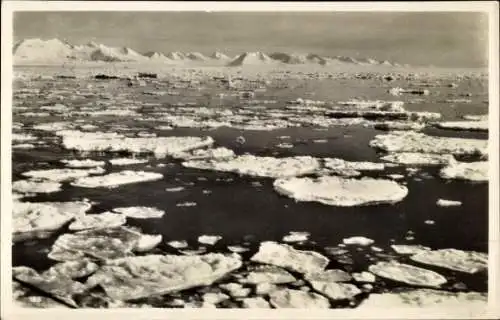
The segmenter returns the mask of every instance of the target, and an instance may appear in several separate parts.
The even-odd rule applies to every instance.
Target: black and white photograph
[[[148,9],[148,3],[107,2],[105,7],[65,2],[50,10],[50,1],[23,7],[11,1],[9,27],[2,32],[2,69],[2,302],[34,316],[43,309],[68,312],[72,309],[148,311],[186,309],[220,319],[219,309],[241,309],[279,316],[263,309],[288,310],[287,319],[311,317],[323,308],[322,317],[333,319],[336,311],[370,318],[396,310],[409,310],[395,315],[399,318],[424,316],[427,311],[436,311],[443,319],[454,313],[481,319],[498,317],[494,270],[498,263],[498,168],[498,97],[491,98],[498,90],[498,48],[498,37],[498,24],[498,2],[484,2],[476,8],[450,3],[439,11],[414,2],[411,10],[402,10],[344,9],[340,3],[274,3],[270,10],[265,3],[242,4],[238,10],[224,10],[224,3],[205,2],[197,9],[156,3],[157,10]],[[239,312],[233,318],[250,318]]]

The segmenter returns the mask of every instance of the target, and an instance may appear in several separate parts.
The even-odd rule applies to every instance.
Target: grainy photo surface
[[[20,11],[13,14],[12,145],[12,274],[13,304],[19,308],[268,308],[368,310],[372,308],[465,308],[474,315],[486,309],[488,294],[488,110],[488,14],[479,12],[123,12]]]

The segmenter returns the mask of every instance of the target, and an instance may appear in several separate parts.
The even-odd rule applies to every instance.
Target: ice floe
[[[57,192],[61,190],[61,183],[57,182],[45,181],[21,180],[12,182],[12,190],[16,192],[23,193],[50,193]]]
[[[194,160],[213,159],[220,159],[231,158],[235,156],[235,153],[231,150],[227,148],[223,147],[217,147],[219,148],[199,149],[195,149],[188,152],[177,153],[172,155],[172,157],[178,159],[182,159],[186,161]]]
[[[475,273],[486,270],[488,266],[488,256],[486,253],[471,251],[466,251],[455,249],[438,249],[440,250],[425,251],[419,252],[409,258],[412,260],[421,263],[445,268],[468,273]]]
[[[291,289],[283,289],[272,291],[269,295],[271,305],[276,308],[289,308],[312,309],[325,309],[330,308],[330,304],[328,299],[318,294]]]
[[[174,187],[170,188],[166,188],[165,191],[170,192],[179,192],[184,190],[186,188],[184,187]]]
[[[376,279],[375,275],[371,273],[366,271],[363,271],[359,273],[353,273],[352,275],[353,279],[357,282],[364,283],[372,283],[376,281]]]
[[[98,167],[90,169],[70,169],[66,168],[60,169],[34,170],[22,173],[22,175],[28,177],[36,179],[43,179],[56,182],[62,182],[72,180],[78,178],[86,177],[92,174],[101,174],[105,172],[104,168]]]
[[[117,166],[121,166],[137,164],[141,164],[146,163],[149,161],[147,159],[143,159],[127,158],[115,158],[117,159],[112,159],[108,161],[113,165]]]
[[[101,167],[105,165],[105,161],[100,161],[88,159],[80,160],[74,159],[72,160],[61,160],[61,162],[65,164],[67,167],[72,168],[86,168]]]
[[[434,308],[449,312],[449,310],[464,309],[464,307],[469,315],[474,309],[479,310],[485,310],[487,303],[487,298],[486,294],[477,292],[453,292],[430,289],[418,289],[395,293],[390,293],[372,294],[358,306],[358,309],[365,309],[370,310],[386,308],[394,308],[398,309],[409,308],[424,308],[427,310]]]
[[[172,241],[167,242],[168,245],[174,248],[178,249],[187,248],[188,246],[188,244],[185,240],[179,241],[174,240]]]
[[[370,142],[370,146],[390,152],[409,152],[432,153],[442,154],[465,155],[487,155],[488,140],[458,138],[440,137],[431,136],[421,133],[410,131],[396,131],[386,134],[378,135]]]
[[[298,201],[313,201],[334,206],[346,206],[369,205],[384,203],[394,203],[399,202],[405,198],[408,193],[408,189],[392,180],[376,179],[366,177],[361,179],[350,179],[332,176],[322,176],[316,179],[310,178],[297,178],[279,179],[275,181],[273,185],[275,190],[279,193],[295,199]]]
[[[435,154],[429,153],[407,152],[403,152],[401,153],[390,153],[382,157],[381,156],[381,160],[404,165],[440,165],[447,164],[453,161],[454,157],[449,154]]]
[[[11,138],[15,141],[30,141],[37,140],[37,137],[34,136],[30,134],[24,134],[16,133],[12,133]]]
[[[282,238],[282,241],[287,242],[298,242],[307,241],[309,237],[310,234],[307,232],[296,232],[292,231],[287,235]]]
[[[247,277],[243,279],[240,282],[253,284],[266,283],[277,284],[290,283],[296,281],[295,277],[285,270],[281,268],[274,266],[263,265],[257,267],[248,273]]]
[[[461,206],[462,204],[462,202],[460,201],[450,200],[442,199],[438,199],[436,203],[436,205],[442,207],[446,207]]]
[[[361,236],[356,236],[352,237],[346,238],[343,239],[343,243],[347,245],[353,245],[368,246],[374,243],[374,240]]]
[[[239,268],[242,264],[240,256],[234,255],[230,256],[210,253],[212,254],[189,256],[163,255],[150,255],[138,257],[128,257],[109,261],[88,279],[87,286],[101,286],[109,297],[124,301],[175,292],[203,285],[207,286],[232,271]]]
[[[442,168],[440,172],[440,176],[444,179],[452,179],[473,181],[480,182],[484,182],[489,180],[488,171],[489,166],[488,161],[468,162],[462,162],[454,161],[449,163],[446,167]]]
[[[321,280],[316,280],[310,279],[309,281],[314,289],[324,295],[333,300],[342,300],[351,299],[362,292],[358,287],[352,284],[332,282]]]
[[[198,242],[204,244],[213,245],[223,238],[221,236],[209,235],[203,235],[198,237]]]
[[[482,121],[487,122],[489,118],[488,114],[484,114],[482,115],[464,115],[463,118],[464,120],[475,121]]]
[[[161,243],[163,239],[162,235],[142,235],[136,245],[134,250],[137,252],[145,252],[151,250],[156,247],[159,243]]]
[[[307,251],[297,250],[290,246],[269,241],[261,243],[259,250],[255,255],[251,257],[251,261],[274,265],[280,267],[301,273],[308,273],[321,271],[326,267],[329,262],[329,259],[319,253],[312,251]]]
[[[68,261],[60,263],[55,264],[41,275],[51,275],[67,277],[74,279],[80,278],[88,276],[92,274],[100,268],[96,263],[86,259],[76,261]]]
[[[189,202],[185,202],[177,203],[176,206],[179,207],[192,207],[197,206],[197,203],[195,202],[191,202],[187,201]]]
[[[83,230],[87,229],[108,228],[117,227],[126,224],[126,218],[124,215],[108,212],[104,212],[99,214],[92,214],[80,215],[76,217],[76,220],[69,225],[69,230]]]
[[[374,124],[374,128],[378,130],[387,130],[385,131],[394,130],[414,130],[416,131],[421,130],[425,128],[425,124],[424,123],[420,123],[409,121],[383,121],[385,122],[376,123]]]
[[[91,204],[79,201],[73,202],[41,202],[37,203],[27,202],[19,202],[15,201],[13,205],[13,238],[28,236],[31,234],[39,232],[49,232],[57,230],[76,216],[83,214],[91,208]]]
[[[375,171],[384,170],[385,166],[383,163],[379,163],[360,161],[356,162],[348,161],[342,159],[334,158],[324,158],[324,166],[327,168],[337,170],[346,170],[344,169],[350,170],[371,171]]]
[[[266,300],[261,297],[254,297],[250,298],[244,298],[242,301],[242,308],[259,309],[263,309],[270,308],[269,304]]]
[[[112,187],[129,184],[143,182],[153,181],[162,179],[163,175],[159,173],[152,172],[138,171],[134,171],[126,170],[120,172],[112,173],[102,176],[84,177],[77,179],[70,184],[73,186],[87,188],[108,187]]]
[[[302,156],[282,158],[266,157],[262,157],[250,155],[242,155],[234,158],[223,160],[217,159],[213,160],[189,161],[181,163],[184,167],[227,172],[234,172],[243,175],[266,177],[273,177],[273,178],[294,176],[311,173],[318,169],[320,165],[318,159],[308,156]]]
[[[246,288],[241,285],[242,284],[236,283],[226,283],[228,284],[223,284],[219,285],[219,287],[229,293],[230,296],[234,298],[242,298],[246,297],[250,294],[251,290],[250,288]]]
[[[391,247],[396,253],[404,255],[411,255],[431,250],[429,247],[427,247],[420,245],[391,245]]]
[[[16,144],[12,145],[12,148],[15,149],[34,149],[36,146],[33,144],[28,143],[24,143],[22,144]]]
[[[441,122],[436,124],[437,127],[443,129],[461,130],[468,131],[488,131],[488,122],[487,120],[485,121],[455,121]]]
[[[389,262],[379,262],[376,264],[369,266],[369,271],[378,276],[395,281],[417,286],[432,287],[439,287],[447,282],[446,278],[436,272],[405,264],[394,261]]]
[[[351,280],[352,278],[350,274],[342,270],[338,269],[332,269],[328,270],[320,271],[310,273],[305,275],[305,279],[311,282],[313,281],[326,282],[347,282]]]
[[[157,209],[158,208],[137,206],[135,207],[125,207],[115,208],[111,211],[116,212],[117,212],[124,215],[128,217],[139,219],[160,218],[165,214],[165,211]]]

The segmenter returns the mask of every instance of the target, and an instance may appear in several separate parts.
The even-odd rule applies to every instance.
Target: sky
[[[106,12],[15,12],[14,17],[14,40],[33,38],[49,39],[54,38],[64,39],[74,44],[83,44],[92,41],[112,46],[126,46],[143,53],[150,51],[168,52],[173,51],[197,51],[208,54],[218,50],[232,55],[248,51],[313,53],[331,56],[367,57],[414,65],[430,65],[446,67],[483,67],[487,65],[488,23],[486,14],[467,12],[321,12],[314,13],[296,12]]]

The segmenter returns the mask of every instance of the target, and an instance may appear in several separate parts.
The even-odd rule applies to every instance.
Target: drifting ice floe
[[[173,187],[171,188],[166,188],[165,191],[170,192],[179,192],[185,189],[184,187]]]
[[[381,156],[381,160],[399,164],[408,165],[438,165],[447,164],[455,159],[453,156],[448,154],[431,154],[412,152],[403,152],[401,153],[391,153],[382,157]]]
[[[54,231],[58,229],[76,216],[83,214],[91,208],[91,204],[84,202],[42,202],[38,203],[22,202],[14,202],[13,207],[13,226],[14,238],[21,236],[25,233],[44,232]]]
[[[305,251],[297,250],[290,246],[269,241],[261,243],[259,250],[251,259],[251,261],[274,265],[280,267],[301,273],[309,273],[323,270],[329,262],[329,259],[319,253],[312,251]]]
[[[12,140],[17,141],[30,141],[37,140],[37,137],[34,136],[29,134],[26,134],[12,133],[12,137],[11,135]]]
[[[82,230],[89,229],[108,228],[117,227],[126,224],[126,217],[122,215],[109,212],[105,212],[98,214],[91,214],[81,215],[77,216],[75,221],[69,225],[69,230]]]
[[[198,237],[198,242],[204,244],[213,245],[223,238],[221,236],[203,235]]]
[[[369,271],[380,277],[389,279],[394,281],[406,283],[412,285],[431,287],[439,287],[448,281],[443,276],[435,272],[428,270],[405,264],[399,263],[395,261],[389,262],[378,262],[377,264],[369,266]]]
[[[104,289],[107,295],[113,299],[126,301],[156,295],[161,295],[203,285],[207,286],[232,271],[240,267],[242,263],[240,257],[236,255],[227,256],[220,254],[207,254],[196,256],[153,255],[123,258],[109,261],[87,280],[87,286],[92,287],[98,285]]]
[[[93,259],[105,260],[120,258],[130,256],[133,251],[142,251],[140,246],[141,240],[145,237],[152,237],[149,235],[145,235],[130,228],[122,227],[115,228],[95,229],[82,231],[72,234],[62,234],[54,243],[51,251],[48,255],[49,258],[58,261],[70,261],[79,260],[85,257],[89,257]]]
[[[22,175],[28,177],[38,179],[45,179],[50,181],[59,182],[67,181],[75,179],[89,176],[91,174],[101,174],[105,172],[104,168],[98,167],[97,168],[87,169],[58,169],[38,170],[34,170],[22,173]]]
[[[440,171],[440,176],[444,179],[454,179],[474,181],[489,181],[488,170],[488,161],[470,162],[463,162],[453,161],[445,167]]]
[[[462,130],[469,131],[488,131],[488,121],[451,121],[449,122],[441,122],[437,124],[437,127],[444,129]]]
[[[447,310],[447,313],[453,310],[466,308],[467,314],[474,314],[473,308],[484,311],[487,306],[487,298],[486,294],[475,292],[453,292],[430,289],[419,289],[396,293],[392,293],[372,294],[359,305],[358,309],[364,309],[373,310],[377,308],[410,308],[412,307],[429,309],[432,308],[438,308],[444,311]]]
[[[197,149],[172,155],[173,158],[186,160],[187,161],[193,160],[214,159],[218,159],[231,158],[235,156],[233,151],[224,147],[218,147],[220,148],[208,149]]]
[[[74,186],[87,188],[108,187],[113,187],[128,184],[158,180],[163,178],[162,174],[153,172],[135,171],[125,170],[120,172],[108,174],[103,176],[85,177],[77,179],[70,184]]]
[[[400,201],[405,198],[408,193],[408,189],[392,180],[375,179],[371,178],[353,179],[349,179],[331,176],[323,176],[316,179],[308,178],[297,178],[279,179],[275,181],[273,185],[275,190],[279,193],[295,199],[298,201],[314,201],[333,206],[346,206],[369,205],[384,203],[395,203]]]
[[[327,168],[337,170],[343,170],[345,169],[350,170],[373,171],[384,170],[385,166],[383,163],[363,162],[364,161],[359,162],[355,162],[347,161],[342,159],[334,158],[324,158],[324,166]]]
[[[139,219],[157,218],[161,218],[166,213],[162,210],[156,209],[157,208],[147,207],[143,207],[137,206],[139,207],[129,207],[115,208],[111,211],[117,212],[124,215],[128,217]]]
[[[266,157],[262,157],[250,155],[243,155],[231,159],[223,160],[218,159],[201,161],[191,161],[183,162],[182,165],[189,168],[194,168],[206,170],[211,170],[229,172],[234,172],[243,175],[278,178],[281,177],[287,177],[311,173],[319,168],[319,163],[317,159],[309,156],[302,156],[282,158]]]
[[[329,298],[333,300],[343,300],[350,299],[357,295],[361,293],[361,290],[353,284],[339,283],[327,281],[311,279],[308,279],[314,289],[319,292],[323,294]]]
[[[241,298],[246,297],[250,294],[251,290],[250,288],[246,288],[241,285],[242,284],[236,283],[230,283],[226,284],[223,284],[219,285],[219,287],[229,293],[230,296],[234,298]]]
[[[420,245],[391,245],[392,249],[399,254],[406,255],[411,255],[431,250],[429,247],[427,247]]]
[[[487,155],[488,140],[439,137],[430,136],[425,134],[411,131],[398,131],[387,134],[378,135],[370,142],[370,146],[390,152],[411,152],[432,153],[443,154],[466,155]]]
[[[285,242],[296,242],[307,241],[309,237],[310,234],[307,232],[290,232],[290,233],[282,238],[282,241]]]
[[[274,291],[269,294],[270,299],[270,303],[273,307],[278,308],[290,308],[313,309],[325,309],[330,308],[330,304],[327,298],[315,293],[305,292],[299,290],[287,289],[283,289]]]
[[[370,245],[374,243],[374,240],[361,236],[354,236],[356,237],[352,237],[343,239],[343,243],[347,245],[355,245],[366,246]]]
[[[19,180],[18,180],[12,183],[12,190],[16,192],[23,193],[50,193],[57,192],[61,190],[61,183],[56,182],[44,181]]]
[[[348,282],[353,279],[352,278],[350,274],[342,270],[338,269],[329,269],[331,270],[327,270],[315,272],[310,273],[305,275],[305,279],[311,282],[314,281],[327,282],[331,283],[340,282]]]
[[[463,119],[471,121],[483,121],[487,122],[489,118],[488,114],[483,114],[485,115],[465,115],[464,114]]]
[[[105,161],[98,161],[89,159],[79,160],[75,160],[61,160],[62,163],[66,164],[67,167],[72,168],[86,168],[101,167],[105,165]]]
[[[285,270],[279,267],[263,265],[258,267],[250,272],[247,277],[242,280],[243,283],[256,284],[262,283],[279,284],[288,283],[296,281],[295,277]]]
[[[72,123],[68,122],[53,122],[51,123],[46,123],[40,124],[33,126],[33,129],[45,131],[53,131],[53,132],[57,131],[66,130],[72,127]]]
[[[187,248],[188,247],[188,243],[184,240],[180,241],[174,241],[176,240],[166,243],[170,246],[177,249]]]
[[[33,144],[25,143],[23,144],[16,144],[12,145],[12,148],[15,149],[34,149],[35,147],[35,145]]]
[[[119,158],[115,159],[112,159],[108,161],[113,165],[120,166],[136,164],[141,164],[146,163],[149,161],[147,159],[143,159],[125,158]]]
[[[270,308],[270,306],[268,302],[264,299],[261,297],[254,297],[252,298],[246,298],[242,300],[242,307],[244,308],[259,309]]]
[[[406,110],[403,108],[404,102],[402,101],[385,101],[377,100],[373,101],[359,100],[349,100],[351,101],[339,102],[337,103],[344,106],[353,107],[359,109],[369,109],[385,111],[390,111],[403,112]]]
[[[371,273],[366,271],[363,271],[359,273],[353,273],[352,275],[353,279],[357,282],[361,282],[372,283],[376,281],[376,279],[375,275]]]
[[[107,151],[112,152],[127,151],[133,153],[153,153],[159,156],[164,156],[188,151],[194,149],[210,146],[215,142],[211,137],[199,138],[201,137],[166,137],[144,138],[128,138],[122,135],[116,133],[86,132],[66,130],[55,133],[63,137],[63,144],[66,149],[82,151]]]
[[[454,249],[439,249],[441,250],[424,251],[410,257],[413,260],[425,264],[437,266],[453,270],[469,273],[475,273],[481,271],[486,270],[488,266],[488,255],[485,253],[470,251],[465,251]]]

